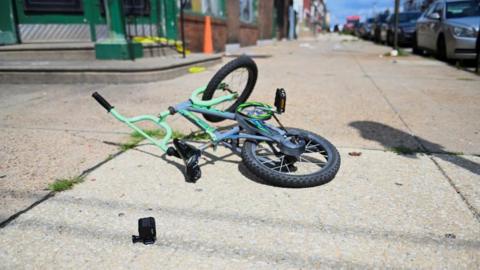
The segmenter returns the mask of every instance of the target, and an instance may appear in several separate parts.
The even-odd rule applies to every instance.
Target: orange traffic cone
[[[203,52],[206,54],[212,54],[213,52],[212,32],[211,25],[211,18],[210,16],[206,16],[205,18],[204,37],[204,48]]]

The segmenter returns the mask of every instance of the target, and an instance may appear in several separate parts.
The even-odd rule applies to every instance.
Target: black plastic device
[[[274,104],[277,110],[277,113],[280,114],[285,112],[286,106],[286,91],[282,88],[278,88],[276,91],[275,99],[275,103]]]
[[[143,242],[145,245],[152,244],[156,241],[156,230],[155,219],[152,217],[148,217],[146,218],[140,218],[138,221],[138,230],[139,234],[138,236],[132,235],[132,243]]]

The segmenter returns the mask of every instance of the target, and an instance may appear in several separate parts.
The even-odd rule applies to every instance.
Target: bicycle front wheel
[[[299,129],[289,128],[286,136],[294,136],[297,140],[301,140],[305,142],[305,150],[300,156],[290,156],[283,154],[278,146],[273,143],[269,143],[262,141],[246,141],[243,146],[242,151],[242,158],[245,165],[251,172],[262,179],[266,182],[275,186],[294,188],[304,188],[317,186],[325,184],[333,180],[339,170],[341,161],[340,156],[336,148],[327,140],[311,132]]]
[[[237,107],[248,99],[253,90],[257,80],[258,70],[254,61],[250,57],[243,55],[231,61],[221,68],[212,78],[208,84],[201,100],[210,100],[224,95],[230,93],[238,93],[238,98],[228,102],[224,102],[211,107],[221,111],[234,113]],[[223,118],[204,114],[205,119],[211,122],[219,122],[225,119]]]

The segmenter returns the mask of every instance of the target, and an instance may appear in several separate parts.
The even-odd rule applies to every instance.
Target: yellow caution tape
[[[143,37],[137,36],[132,39],[135,42],[145,44],[154,44],[158,43],[166,45],[175,46],[177,52],[182,53],[184,49],[184,48],[181,41],[174,40],[172,39],[168,39],[164,37],[149,37],[151,36]],[[191,53],[191,51],[187,49],[185,52],[187,55]]]
[[[199,73],[204,71],[207,69],[204,67],[199,66],[195,66],[190,68],[189,68],[188,72],[191,73]]]

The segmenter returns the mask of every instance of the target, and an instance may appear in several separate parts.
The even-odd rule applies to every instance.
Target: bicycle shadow
[[[200,169],[205,166],[214,165],[218,162],[221,162],[237,164],[241,164],[241,161],[236,161],[227,158],[237,154],[233,152],[226,154],[217,156],[204,150],[202,154],[199,164]],[[160,155],[141,148],[142,147],[136,147],[131,150],[140,152],[151,156],[157,158],[161,159],[170,165],[172,165],[180,171],[184,177],[186,177],[185,170],[185,165],[181,159],[168,156],[167,154],[163,153]],[[148,143],[138,146],[152,145]]]
[[[239,173],[249,180],[258,184],[279,188],[286,188],[284,187],[278,186],[265,181],[248,170],[241,160],[233,160],[229,158],[235,155],[240,156],[240,153],[232,151],[227,154],[220,155],[216,155],[207,151],[203,151],[199,165],[200,168],[210,165],[215,165],[217,162],[237,164]],[[181,172],[184,178],[186,178],[185,165],[182,160],[177,158],[171,157],[164,153],[158,154],[152,152],[143,148],[143,146],[154,145],[149,142],[144,142],[146,143],[141,143],[129,150],[132,151],[137,151],[151,156],[157,158],[161,159],[167,163],[167,164],[172,165]],[[105,141],[102,143],[118,146],[122,145],[119,143]],[[187,140],[185,141],[191,144],[196,144],[203,143],[200,141],[189,141]]]
[[[434,153],[436,157],[469,171],[480,176],[480,164],[474,162],[456,154],[447,151],[442,145],[432,142],[420,137],[409,134],[403,131],[381,123],[370,121],[355,121],[348,124],[350,126],[358,130],[363,139],[379,142],[384,147],[388,149],[404,148],[412,150],[412,154],[403,155],[408,158],[417,158],[417,155],[421,153],[430,155]]]
[[[228,163],[238,164],[238,171],[246,178],[253,182],[264,185],[275,187],[278,187],[269,183],[258,177],[249,171],[243,163],[239,161],[228,159],[230,157],[238,154],[233,151],[227,154],[219,156],[213,154],[206,151],[205,150],[202,154],[201,164],[200,162],[199,167],[201,168],[210,165],[214,165],[218,162],[223,163],[223,162]],[[171,165],[175,167],[181,172],[184,177],[186,177],[185,170],[185,166],[181,160],[172,158],[165,154],[159,155],[143,149],[137,147],[132,149],[154,157],[159,158]]]

